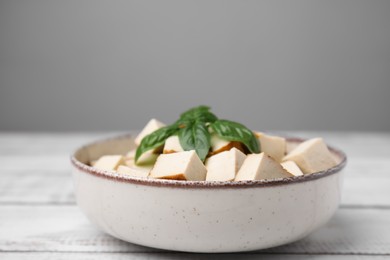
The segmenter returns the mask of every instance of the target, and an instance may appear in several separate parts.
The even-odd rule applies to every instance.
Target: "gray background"
[[[220,117],[233,119],[260,130],[367,130],[390,131],[390,1],[358,1],[354,0],[336,1],[227,1],[223,0],[169,1],[95,1],[12,0],[0,2],[0,130],[14,131],[78,131],[125,130],[140,129],[152,116],[168,123],[176,119],[180,112],[194,105],[209,104]]]

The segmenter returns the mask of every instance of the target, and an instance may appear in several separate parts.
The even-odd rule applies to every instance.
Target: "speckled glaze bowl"
[[[327,222],[337,210],[340,200],[343,169],[346,163],[346,156],[342,151],[329,147],[332,153],[338,161],[338,165],[328,170],[304,176],[265,181],[216,182],[138,179],[112,172],[100,170],[87,165],[89,161],[97,159],[102,155],[124,153],[134,147],[132,136],[122,136],[87,145],[77,150],[71,158],[77,204],[92,222],[111,235],[122,240],[141,245],[162,249],[192,252],[234,252],[255,250],[273,247],[299,240]],[[304,140],[290,138],[288,142],[288,149]]]

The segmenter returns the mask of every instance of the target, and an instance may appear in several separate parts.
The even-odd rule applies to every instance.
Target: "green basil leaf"
[[[201,160],[204,161],[209,151],[211,145],[210,142],[210,134],[204,122],[195,122],[181,129],[178,134],[180,144],[185,151],[195,150]]]
[[[204,112],[208,112],[210,109],[210,107],[202,105],[201,106],[195,107],[188,110],[184,112],[180,115],[180,118],[193,118],[193,114],[195,113]]]
[[[204,113],[197,115],[197,116],[196,120],[202,122],[210,122],[210,123],[214,122],[219,119],[212,113],[210,112],[206,112],[208,113]]]
[[[243,125],[232,121],[226,120],[218,120],[210,125],[213,130],[217,135],[223,139],[230,141],[237,141],[242,143],[248,148],[250,152],[255,153],[260,153],[260,147],[259,142],[252,131]]]
[[[193,121],[198,120],[196,121],[207,122],[213,122],[217,120],[217,118],[214,114],[209,111],[210,109],[209,107],[205,106],[200,106],[193,108],[181,114],[180,117],[179,121],[188,120]]]
[[[142,154],[149,150],[154,149],[164,144],[167,138],[174,134],[178,131],[179,128],[177,124],[173,124],[173,125],[163,127],[159,129],[144,137],[136,151],[135,162],[137,162],[137,161]]]
[[[180,118],[174,123],[177,124],[179,128],[184,128],[190,125],[194,122],[194,120],[186,119],[182,119]]]

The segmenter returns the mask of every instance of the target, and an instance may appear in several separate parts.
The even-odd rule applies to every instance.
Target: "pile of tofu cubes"
[[[167,139],[161,152],[151,150],[143,154],[136,165],[134,159],[136,149],[130,151],[125,155],[106,155],[91,163],[92,166],[101,169],[116,172],[134,177],[145,178],[202,181],[229,181],[262,180],[293,177],[325,170],[336,165],[337,163],[322,138],[314,138],[301,143],[287,153],[286,149],[287,145],[286,139],[282,137],[269,135],[255,131],[261,147],[261,154],[245,154],[242,143],[224,140],[211,133],[211,147],[209,156],[204,163],[200,160],[195,151],[184,151],[177,135],[172,136]],[[151,119],[135,139],[135,145],[139,145],[144,137],[165,125],[156,119]]]

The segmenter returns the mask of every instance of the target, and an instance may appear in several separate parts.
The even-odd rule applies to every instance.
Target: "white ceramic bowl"
[[[77,204],[91,221],[106,232],[117,238],[133,243],[162,249],[192,252],[232,252],[256,250],[277,246],[299,240],[324,224],[332,217],[338,207],[340,200],[343,169],[346,163],[346,157],[343,152],[329,147],[339,164],[331,169],[309,175],[269,181],[215,182],[183,181],[147,179],[138,179],[112,172],[100,170],[86,165],[89,161],[97,159],[102,155],[124,153],[134,147],[133,139],[129,136],[122,136],[87,145],[77,150],[71,159],[73,167],[73,175]],[[302,141],[298,139],[288,139],[289,147]]]

